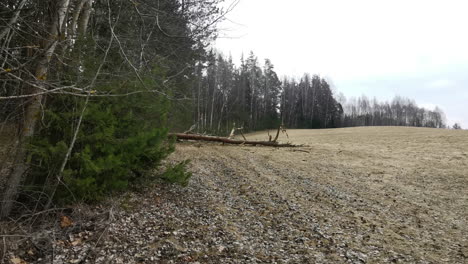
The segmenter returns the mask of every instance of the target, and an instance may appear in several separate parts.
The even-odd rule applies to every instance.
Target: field
[[[143,190],[111,199],[110,205],[75,209],[71,219],[76,222],[71,228],[60,228],[61,222],[47,221],[49,228],[36,230],[30,241],[36,245],[48,245],[41,250],[26,243],[6,256],[18,256],[32,263],[275,263],[468,263],[468,131],[458,131],[418,128],[369,127],[322,130],[288,130],[289,139],[282,133],[280,141],[307,145],[299,148],[281,148],[223,145],[217,143],[185,142],[178,143],[176,152],[170,157],[170,162],[191,159],[189,168],[193,175],[189,185],[185,188],[161,183],[151,185]],[[249,139],[267,140],[266,132],[245,135]],[[48,230],[54,230],[52,239],[34,241],[40,238],[52,236]]]
[[[269,262],[273,261],[342,262],[348,261],[374,263],[391,262],[442,263],[467,263],[468,257],[468,131],[454,131],[420,128],[370,127],[326,130],[288,130],[289,140],[283,134],[280,140],[308,146],[299,148],[278,149],[263,147],[243,147],[193,143],[183,143],[178,146],[177,159],[191,158],[195,184],[213,193],[215,211],[225,218],[228,232],[233,232],[239,241],[245,241],[251,254],[262,261]],[[247,135],[249,139],[266,139],[268,135],[264,132]]]

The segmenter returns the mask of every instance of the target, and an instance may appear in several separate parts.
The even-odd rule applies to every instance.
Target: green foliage
[[[183,186],[187,186],[189,180],[192,175],[192,173],[188,172],[186,168],[187,165],[189,164],[190,160],[185,160],[173,166],[169,166],[166,170],[162,176],[163,179],[171,183],[175,183]]]
[[[169,105],[168,101],[162,97],[142,93],[136,95],[120,97],[103,97],[90,100],[87,106],[81,127],[74,147],[62,176],[63,182],[57,191],[56,198],[63,202],[67,202],[74,198],[85,201],[93,201],[98,200],[110,193],[125,190],[129,183],[134,182],[147,175],[149,170],[158,166],[163,159],[174,150],[174,141],[167,139],[166,115]],[[84,104],[84,99],[64,96],[54,96],[48,103],[48,107],[44,116],[44,125],[31,144],[30,161],[34,168],[30,176],[29,184],[39,186],[43,185],[52,186],[48,181],[54,181],[59,172],[60,167],[72,138],[76,124]],[[178,167],[175,172],[179,173]]]

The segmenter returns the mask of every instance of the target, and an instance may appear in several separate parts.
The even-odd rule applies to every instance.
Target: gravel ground
[[[139,192],[126,194],[98,207],[76,207],[72,213],[54,219],[47,230],[38,230],[11,246],[5,254],[5,259],[27,263],[294,263],[468,263],[468,131],[456,131],[416,128],[355,128],[328,130],[288,130],[289,140],[282,135],[281,140],[308,146],[297,148],[280,148],[237,146],[192,142],[179,143],[176,152],[171,158],[172,162],[191,159],[190,170],[194,173],[189,186],[185,188],[160,183]],[[250,139],[267,139],[266,132],[246,135]]]

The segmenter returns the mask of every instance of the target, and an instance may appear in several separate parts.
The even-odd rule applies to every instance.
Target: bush
[[[182,186],[187,186],[190,178],[192,175],[192,173],[188,172],[186,168],[187,164],[191,161],[189,160],[185,160],[173,166],[171,166],[167,167],[165,172],[163,173],[162,178],[168,182],[178,184]]]
[[[147,176],[149,170],[159,166],[162,160],[168,156],[174,149],[174,140],[167,139],[166,115],[169,105],[166,99],[143,93],[126,97],[114,97],[93,99],[89,101],[76,142],[65,169],[62,175],[63,183],[60,184],[55,196],[57,202],[69,202],[75,199],[83,201],[96,201],[111,193],[125,190],[129,184]],[[45,188],[46,193],[51,193],[51,183],[55,180],[71,139],[84,102],[83,98],[63,96],[55,96],[49,100],[44,116],[42,127],[30,146],[30,155],[29,159],[33,169],[27,182],[30,187]],[[185,165],[173,167],[166,175],[184,175],[181,171]]]

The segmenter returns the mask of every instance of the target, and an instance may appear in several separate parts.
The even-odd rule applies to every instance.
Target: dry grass
[[[180,144],[176,155],[178,159],[188,158],[192,159],[192,169],[207,185],[224,193],[236,194],[256,202],[271,213],[275,211],[265,199],[273,194],[300,208],[300,218],[312,218],[325,233],[332,238],[333,243],[344,243],[346,247],[363,253],[369,263],[380,263],[389,261],[445,263],[463,263],[468,257],[468,131],[457,131],[421,128],[381,127],[315,130],[288,130],[289,140],[282,134],[280,141],[309,145],[299,149],[278,149],[263,147],[222,146],[214,144]],[[335,256],[339,250],[331,247],[322,260],[331,262],[338,261]],[[267,140],[266,131],[247,135],[248,139]],[[230,205],[220,200],[218,207],[221,212],[231,210]],[[222,171],[229,171],[241,176],[235,180],[241,183],[232,183],[232,173],[227,174]],[[261,221],[259,215],[252,217],[252,221]]]

